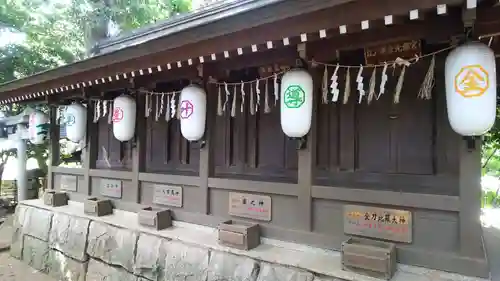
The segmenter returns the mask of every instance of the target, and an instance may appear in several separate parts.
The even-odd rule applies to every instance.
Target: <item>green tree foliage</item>
[[[24,77],[53,68],[78,61],[89,56],[97,41],[110,37],[110,26],[115,26],[114,36],[117,32],[124,33],[169,17],[179,13],[183,13],[191,10],[191,0],[149,0],[145,1],[127,0],[0,0],[0,84]],[[28,146],[28,157],[35,157],[40,167],[46,171],[46,162],[48,155],[47,146]],[[0,107],[1,111],[8,116],[16,115],[25,108],[20,105]],[[6,159],[13,152],[2,152],[0,156],[0,176]],[[12,34],[21,35],[22,40],[10,41]]]
[[[487,174],[495,176],[500,177],[500,108],[497,106],[497,116],[495,124],[491,131],[485,136],[483,144],[482,157],[482,166],[483,174]]]

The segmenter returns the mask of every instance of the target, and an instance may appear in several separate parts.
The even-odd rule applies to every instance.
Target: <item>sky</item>
[[[0,48],[13,43],[22,41],[24,39],[25,35],[21,33],[12,32],[6,29],[0,29]]]

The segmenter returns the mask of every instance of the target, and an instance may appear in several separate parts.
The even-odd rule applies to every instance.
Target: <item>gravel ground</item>
[[[46,275],[35,270],[27,265],[16,259],[11,257],[8,251],[0,253],[0,281],[27,281],[31,280],[42,281],[56,281],[56,280]]]

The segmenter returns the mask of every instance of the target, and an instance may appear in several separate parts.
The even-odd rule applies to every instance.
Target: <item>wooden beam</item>
[[[209,183],[210,188],[236,191],[249,192],[253,192],[267,194],[273,194],[289,196],[299,196],[299,189],[300,187],[296,184],[272,182],[267,182],[264,184],[258,181],[238,180],[231,179],[217,178],[209,178],[208,185]]]
[[[458,196],[439,195],[412,193],[407,193],[391,191],[359,189],[345,187],[323,186],[312,186],[312,198],[353,202],[357,202],[365,204],[377,204],[395,206],[401,206],[407,208],[414,208],[434,210],[459,212],[460,200]]]
[[[85,147],[82,154],[83,158],[84,178],[82,189],[82,193],[86,195],[91,195],[92,190],[91,181],[91,169],[95,168],[97,158],[98,148],[98,127],[97,123],[93,123],[93,121],[91,118],[87,118],[87,127],[86,134]],[[90,102],[87,108],[87,116],[93,116],[93,112],[94,108]]]
[[[80,176],[84,176],[85,172],[85,169],[81,168],[77,168],[59,167],[53,166],[52,168],[52,172],[55,173],[60,174],[75,175]]]
[[[101,178],[105,178],[121,180],[133,180],[134,177],[132,172],[128,171],[123,171],[104,169],[90,169],[89,172],[89,176],[92,177]]]
[[[204,139],[204,146],[200,147],[199,166],[199,201],[198,205],[202,214],[209,214],[210,210],[209,201],[209,178],[213,173],[213,167],[214,163],[213,158],[215,130],[215,122],[217,103],[217,87],[213,84],[208,83],[212,74],[211,68],[200,65],[198,76],[203,77],[204,87],[207,92],[207,102],[206,125]]]
[[[321,85],[321,76],[317,68],[311,68],[310,71],[314,79],[313,96],[313,102],[312,119],[310,131],[307,135],[307,143],[305,149],[298,149],[298,206],[296,216],[301,229],[308,231],[312,231],[312,203],[311,190],[314,179],[314,173],[316,161],[316,148],[317,144],[316,139],[316,117],[318,110],[317,95],[320,88],[318,85]],[[304,43],[304,48],[300,44],[298,47],[299,56],[304,59],[308,60],[309,57]]]
[[[50,137],[49,156],[50,158],[48,167],[46,187],[49,189],[55,189],[59,190],[60,188],[53,185],[53,172],[54,174],[53,167],[58,166],[60,162],[60,151],[59,138],[60,136],[59,127],[57,124],[57,112],[58,108],[55,106],[51,106],[49,114],[50,122]]]
[[[143,171],[145,167],[146,149],[147,139],[146,141],[147,127],[147,120],[148,119],[144,118],[145,114],[145,95],[136,95],[137,107],[136,132],[135,141],[135,145],[132,149],[132,190],[128,191],[131,193],[130,197],[134,198],[134,202],[139,203],[141,202],[140,194],[141,184],[139,178],[139,173]]]
[[[460,200],[459,209],[460,251],[464,256],[473,257],[483,257],[482,231],[480,222],[481,186],[481,140],[478,139],[474,141],[475,149],[468,149],[466,140],[461,140],[459,147],[459,188]]]
[[[183,185],[194,186],[198,186],[199,182],[199,181],[198,177],[188,176],[184,176],[168,174],[164,174],[146,173],[141,172],[139,175],[139,180],[141,181],[155,183],[170,184]]]

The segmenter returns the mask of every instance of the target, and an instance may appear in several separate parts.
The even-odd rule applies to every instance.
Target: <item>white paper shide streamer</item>
[[[358,101],[359,105],[361,103],[363,98],[365,94],[364,86],[363,83],[363,79],[364,79],[362,75],[363,71],[363,67],[362,65],[359,69],[356,80],[357,84],[357,89],[359,93],[359,97]]]
[[[340,90],[339,92],[338,85],[338,74],[339,66],[338,63],[330,79],[331,80],[330,89],[332,96],[332,102],[334,102],[334,103],[338,101]]]
[[[170,102],[170,118],[173,119],[176,115],[176,96],[177,95],[173,94],[171,99]]]
[[[378,100],[385,92],[385,86],[388,79],[387,72],[388,64],[386,63],[384,63],[384,65],[381,76],[381,80],[380,85],[379,92],[376,98]]]

